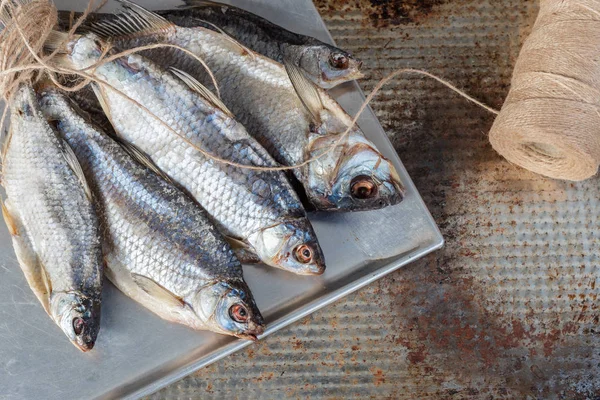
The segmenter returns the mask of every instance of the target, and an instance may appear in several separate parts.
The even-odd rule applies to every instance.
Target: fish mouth
[[[258,336],[262,335],[263,334],[265,330],[265,326],[264,325],[260,325],[253,323],[254,327],[244,332],[235,334],[234,336],[240,338],[240,339],[249,340],[254,342],[258,342],[259,341]]]
[[[254,342],[258,342],[259,340],[257,336],[258,335],[247,333],[242,333],[240,334],[236,334],[235,337],[246,340],[249,340]]]
[[[73,344],[80,350],[85,353],[90,351],[94,348],[95,344],[95,341],[85,342],[72,341]]]
[[[322,255],[318,255],[315,260],[314,263],[307,265],[306,268],[297,271],[296,274],[306,276],[320,276],[325,272],[326,268],[324,261],[324,257]]]
[[[354,70],[348,75],[349,79],[357,80],[362,79],[366,76],[362,69],[363,62],[357,59],[356,64]]]

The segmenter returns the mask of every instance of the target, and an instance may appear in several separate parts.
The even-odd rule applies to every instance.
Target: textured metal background
[[[535,398],[591,399],[600,397],[599,314],[597,308],[600,237],[598,222],[600,185],[598,178],[575,184],[545,179],[511,165],[494,152],[485,137],[494,118],[432,81],[408,75],[388,86],[372,105],[448,241],[446,248],[395,273],[255,345],[202,370],[154,395],[153,399],[294,398],[442,398],[446,399]],[[448,79],[486,103],[499,108],[509,86],[511,70],[521,45],[535,18],[538,2],[518,0],[361,0],[351,1],[317,0],[317,6],[338,44],[364,59],[368,76],[361,84],[367,93],[381,77],[399,67],[423,68]]]

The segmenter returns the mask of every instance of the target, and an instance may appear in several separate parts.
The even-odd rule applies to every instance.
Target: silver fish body
[[[231,115],[201,96],[182,81],[142,56],[131,55],[102,65],[94,69],[94,76],[107,84],[100,84],[98,91],[118,135],[141,149],[171,178],[180,185],[198,201],[225,235],[249,247],[265,264],[303,274],[321,274],[324,269],[324,260],[313,229],[299,200],[283,173],[277,171],[253,170],[230,165],[210,158],[204,152],[245,166],[272,167],[277,164]],[[81,36],[69,45],[68,62],[76,68],[83,69],[99,60],[102,52],[94,35]],[[123,93],[140,104],[143,108],[122,95]],[[310,251],[310,257],[297,256]]]
[[[186,6],[181,9],[157,11],[156,12],[179,26],[190,27],[200,26],[211,29],[215,29],[215,25],[250,49],[280,63],[289,62],[293,63],[303,70],[307,77],[320,87],[328,89],[348,81],[363,78],[361,73],[362,61],[343,50],[325,43],[314,38],[292,32],[261,17],[248,11],[229,5],[212,1],[198,0],[185,0]]]
[[[130,48],[159,42],[173,44],[189,50],[204,60],[216,78],[221,98],[254,137],[283,165],[298,165],[307,160],[321,155],[326,149],[322,146],[328,139],[336,141],[351,123],[351,118],[325,91],[314,86],[299,73],[291,74],[290,68],[255,53],[249,53],[226,36],[201,27],[191,28],[177,26],[140,8],[127,4],[124,15],[148,19],[151,27],[136,33],[117,21],[96,23],[94,29],[107,36],[113,34],[114,43],[123,48]],[[374,145],[367,140],[359,128],[352,128],[335,151],[292,172],[303,186],[309,202],[319,210],[338,211],[372,210],[396,204],[403,199],[403,187],[393,165],[378,152]],[[203,66],[192,58],[175,48],[163,48],[147,52],[147,56],[166,67],[173,66],[189,73],[208,86],[212,81]],[[306,92],[299,91],[294,82],[306,88]],[[357,169],[357,159],[365,162]],[[340,181],[352,182],[348,186]],[[359,144],[358,148],[352,148],[353,144]]]
[[[204,0],[185,0],[187,6],[177,9],[155,11],[160,15],[177,25],[184,27],[202,27],[213,30],[222,31],[252,50],[279,63],[289,62],[298,66],[308,78],[321,88],[329,89],[345,82],[362,78],[362,62],[351,54],[341,49],[314,38],[289,31],[255,14],[230,5]],[[111,14],[92,13],[87,17],[86,24],[91,24],[102,21],[110,21],[116,18]],[[59,20],[62,28],[68,30],[72,22],[70,12],[59,11]],[[75,20],[82,14],[74,14]]]
[[[195,329],[205,329],[249,339],[263,332],[264,322],[244,279],[241,265],[231,249],[210,221],[206,212],[184,193],[132,158],[126,150],[94,125],[78,110],[68,98],[52,87],[42,93],[40,104],[45,115],[56,124],[56,128],[75,152],[94,193],[102,226],[104,254],[107,265],[107,275],[120,290],[164,319],[183,324]],[[245,315],[234,320],[232,309]]]
[[[30,286],[46,310],[75,346],[84,351],[93,349],[100,326],[102,278],[102,256],[98,220],[90,198],[73,155],[42,115],[33,88],[22,85],[11,101],[11,126],[3,157],[2,183],[6,191],[7,199],[3,208],[3,213],[11,234],[18,260]]]

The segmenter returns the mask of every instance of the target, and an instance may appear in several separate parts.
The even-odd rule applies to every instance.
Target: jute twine
[[[0,77],[0,93],[5,100],[9,100],[11,96],[21,82],[34,82],[39,75],[39,70],[25,67],[37,64],[37,56],[42,55],[42,50],[48,34],[57,23],[57,12],[53,4],[47,1],[36,1],[22,0],[18,2],[10,0],[3,0],[0,4],[0,20],[3,29],[0,35],[0,69],[3,73]]]
[[[575,2],[555,0],[542,0],[542,8],[531,37],[525,43],[515,69],[510,93],[490,132],[490,140],[497,151],[509,160],[535,172],[555,178],[581,180],[594,175],[600,162],[600,114],[598,110],[600,68],[595,68],[595,61],[600,55],[596,43],[600,43],[600,2],[585,0]],[[412,69],[399,69],[381,80],[364,102],[350,125],[331,146],[318,155],[297,165],[274,167],[248,166],[220,158],[193,144],[182,134],[153,114],[144,106],[109,84],[93,76],[93,69],[116,58],[158,47],[179,47],[160,43],[111,54],[107,43],[105,57],[96,64],[81,71],[56,66],[53,62],[54,53],[45,55],[42,46],[57,22],[57,11],[48,0],[1,0],[0,6],[2,22],[5,28],[0,35],[0,93],[6,101],[21,82],[33,83],[42,78],[49,79],[64,90],[71,91],[78,90],[91,82],[97,83],[103,90],[108,89],[126,98],[153,117],[161,124],[212,160],[241,168],[259,170],[287,170],[302,167],[326,155],[342,143],[370,102],[385,84],[401,74],[417,74],[434,79],[463,97],[494,114],[498,112],[473,98],[443,79],[422,70]],[[88,8],[71,29],[69,37],[94,8],[91,0]],[[76,84],[64,86],[65,77],[77,77]],[[205,66],[204,60],[194,57]]]
[[[524,44],[514,70],[510,92],[490,132],[490,140],[494,149],[510,161],[534,172],[554,178],[576,181],[587,179],[596,174],[600,161],[600,0],[541,0],[540,11],[532,32]]]

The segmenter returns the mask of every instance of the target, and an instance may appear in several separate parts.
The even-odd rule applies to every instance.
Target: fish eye
[[[372,198],[377,195],[377,186],[371,177],[363,175],[355,177],[352,181],[350,185],[351,193],[352,197],[362,200]]]
[[[74,331],[77,336],[81,334],[83,332],[85,325],[84,319],[77,317],[75,318],[74,318],[72,322],[73,328]]]
[[[300,263],[307,264],[311,262],[313,258],[313,252],[309,245],[303,244],[298,246],[295,250],[295,257]]]
[[[237,322],[242,323],[246,322],[248,320],[249,316],[249,315],[248,311],[244,305],[240,304],[234,304],[234,305],[230,307],[229,312],[231,318]]]
[[[349,61],[348,57],[343,54],[339,53],[334,53],[330,55],[330,59],[329,62],[332,67],[338,69],[347,69],[349,65]]]

